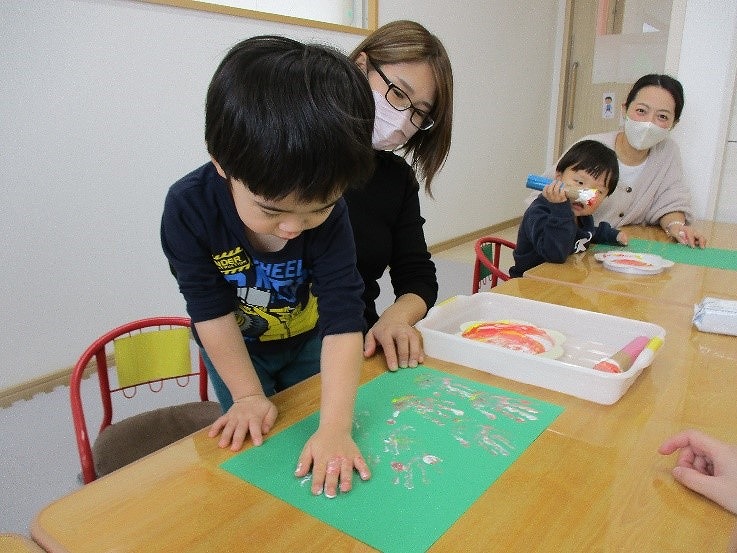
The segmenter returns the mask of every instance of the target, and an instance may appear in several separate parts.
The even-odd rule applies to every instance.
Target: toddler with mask
[[[650,74],[642,77],[634,84],[622,106],[625,113],[625,124],[622,130],[588,136],[581,138],[599,141],[615,151],[618,159],[620,177],[617,189],[594,216],[596,222],[606,221],[615,227],[638,224],[659,225],[671,239],[691,247],[706,247],[706,238],[691,225],[693,219],[690,190],[684,181],[679,150],[676,144],[669,136],[670,131],[680,119],[684,104],[684,93],[680,82],[668,75]],[[551,176],[554,171],[550,170],[546,175]]]
[[[431,182],[444,163],[450,148],[453,86],[451,65],[445,49],[439,39],[418,23],[410,21],[395,21],[382,26],[361,42],[349,56],[365,74],[373,93],[376,112],[372,139],[376,162],[374,174],[362,188],[348,190],[345,195],[355,239],[358,268],[365,285],[364,299],[367,330],[364,339],[364,356],[369,357],[381,350],[391,371],[423,363],[424,353],[420,336],[414,325],[436,301],[438,290],[435,268],[426,245],[419,199],[420,182],[424,181],[425,192],[431,196]],[[394,300],[383,312],[376,304],[380,291],[379,280],[389,267]]]

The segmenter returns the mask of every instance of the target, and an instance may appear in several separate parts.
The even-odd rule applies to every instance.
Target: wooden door
[[[618,129],[621,123],[621,106],[633,82],[619,83],[615,82],[597,83],[592,82],[597,24],[599,33],[617,33],[621,28],[624,0],[568,0],[561,73],[562,77],[560,100],[558,108],[557,138],[555,156],[556,158],[572,144],[585,135]],[[599,9],[605,10],[603,16]]]

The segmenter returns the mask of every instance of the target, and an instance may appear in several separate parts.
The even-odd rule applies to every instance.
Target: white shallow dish
[[[602,262],[603,266],[608,269],[613,271],[631,274],[635,274],[648,275],[661,273],[665,268],[669,268],[673,266],[674,262],[653,254],[612,250],[612,251],[596,253],[594,256],[596,260]]]
[[[471,296],[455,296],[432,308],[424,319],[415,325],[422,334],[425,352],[429,356],[467,366],[509,379],[538,386],[602,404],[612,404],[619,400],[652,360],[642,353],[627,372],[619,373],[606,373],[592,368],[598,361],[610,356],[636,337],[641,336],[665,338],[665,329],[655,324],[483,291]],[[566,338],[563,344],[564,353],[557,360],[512,350],[459,336],[460,327],[469,321],[492,321],[501,319],[521,319],[541,327],[561,332]]]

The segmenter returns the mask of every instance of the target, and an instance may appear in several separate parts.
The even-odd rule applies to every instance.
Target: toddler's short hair
[[[374,119],[374,101],[367,79],[356,65],[337,50],[322,45],[307,45],[291,39],[275,36],[258,36],[241,41],[229,51],[216,70],[208,89],[206,103],[205,137],[208,150],[228,177],[243,181],[252,193],[270,200],[278,200],[294,193],[300,202],[327,202],[342,194],[346,188],[364,183],[372,175],[374,155],[371,141]]]
[[[584,140],[574,144],[563,156],[559,161],[556,167],[556,171],[562,173],[569,168],[576,170],[583,170],[595,178],[604,175],[608,191],[607,195],[611,195],[616,188],[619,177],[619,166],[616,154],[612,149],[600,142],[593,140]]]

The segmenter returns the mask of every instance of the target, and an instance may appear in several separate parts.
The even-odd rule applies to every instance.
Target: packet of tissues
[[[694,306],[694,310],[693,323],[699,331],[737,336],[737,301],[733,301],[710,297],[704,297],[700,303]]]

